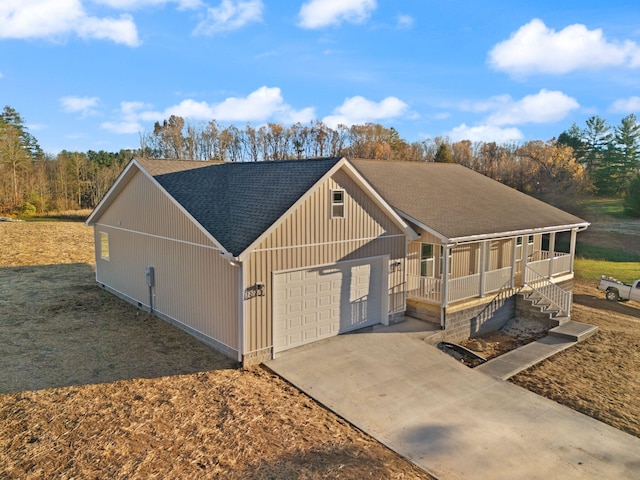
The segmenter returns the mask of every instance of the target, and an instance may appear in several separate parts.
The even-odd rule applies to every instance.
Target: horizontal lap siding
[[[403,232],[360,188],[346,173],[340,171],[316,190],[250,254],[245,288],[260,282],[265,285],[265,296],[245,299],[248,336],[247,348],[249,353],[270,347],[272,343],[272,272],[303,268],[362,258],[390,255],[390,262],[402,262],[389,276],[389,308],[392,312],[404,310],[404,262],[406,239]],[[330,195],[332,189],[345,189],[345,217],[341,219],[330,219]]]
[[[152,265],[155,270],[155,285],[153,301],[155,310],[235,350],[238,345],[238,301],[237,288],[239,276],[239,269],[230,265],[220,254],[213,242],[143,174],[137,173],[99,220],[95,230],[98,268],[97,281],[145,306],[149,306],[149,290],[146,284],[145,268]],[[100,232],[109,233],[110,261],[105,261],[100,258]]]

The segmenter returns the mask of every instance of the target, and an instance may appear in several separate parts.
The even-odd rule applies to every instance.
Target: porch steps
[[[556,327],[548,331],[549,336],[557,337],[567,339],[576,342],[580,342],[593,335],[597,332],[598,328],[599,327],[574,321],[567,321],[567,322]]]
[[[533,306],[538,308],[543,314],[547,314],[551,322],[556,324],[556,326],[560,326],[570,322],[570,316],[562,313],[557,307],[553,305],[539,293],[533,289],[529,291],[521,291],[520,294],[526,300],[530,302]]]

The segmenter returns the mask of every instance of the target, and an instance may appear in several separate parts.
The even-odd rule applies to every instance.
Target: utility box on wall
[[[153,287],[155,283],[155,280],[154,267],[145,267],[145,272],[146,282],[147,286],[152,287]]]

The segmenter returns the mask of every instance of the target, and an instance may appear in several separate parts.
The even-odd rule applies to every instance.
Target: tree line
[[[140,133],[140,147],[134,150],[73,152],[63,151],[54,156],[43,152],[17,112],[7,105],[0,116],[0,213],[39,213],[95,207],[130,159],[136,157],[238,162],[272,161],[330,156],[387,160],[451,162],[461,164],[523,192],[570,210],[586,195],[625,195],[629,203],[640,189],[640,127],[634,115],[626,116],[619,126],[612,127],[599,117],[590,117],[583,128],[574,125],[553,140],[518,143],[472,142],[466,140],[453,142],[443,136],[409,143],[394,129],[376,123],[330,128],[321,121],[285,126],[273,122],[257,127],[248,124],[242,128],[232,125],[224,126],[215,121],[196,124],[177,116],[155,123],[153,131]],[[636,214],[640,216],[640,198]]]

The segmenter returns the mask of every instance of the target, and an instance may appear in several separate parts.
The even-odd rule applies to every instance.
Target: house
[[[446,338],[461,339],[499,325],[515,314],[515,292],[521,287],[542,292],[556,316],[569,316],[576,234],[589,223],[458,165],[408,162],[387,162],[326,158],[318,159],[249,163],[217,163],[171,160],[133,159],[86,221],[95,229],[96,281],[109,291],[181,327],[218,350],[246,364],[259,363],[287,349],[371,325],[395,323],[408,314],[438,324]],[[556,240],[563,231],[568,235],[569,252],[556,253]]]

